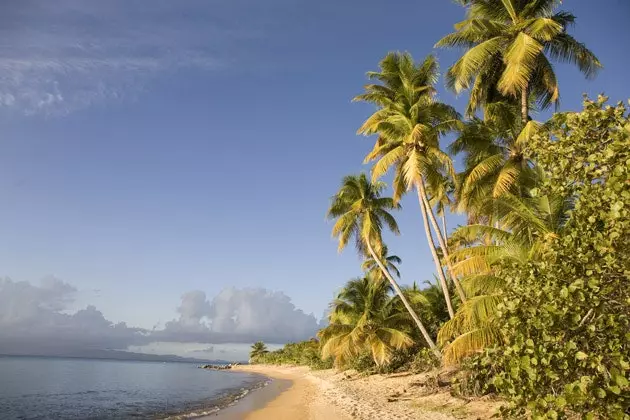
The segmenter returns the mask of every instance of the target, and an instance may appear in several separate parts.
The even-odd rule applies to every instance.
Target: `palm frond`
[[[397,223],[395,219],[390,213],[386,211],[381,209],[376,209],[378,210],[375,210],[376,215],[386,224],[390,231],[392,231],[395,235],[399,235],[400,231]]]
[[[458,0],[466,9],[466,20],[455,24],[455,32],[447,35],[437,43],[435,47],[454,47],[466,49],[461,57],[446,73],[446,86],[458,93],[465,89],[471,90],[465,114],[471,117],[480,109],[494,102],[502,101],[507,97],[515,98],[523,91],[544,110],[552,103],[558,104],[559,92],[557,78],[548,58],[574,64],[589,78],[593,77],[602,66],[593,53],[567,33],[567,29],[575,23],[575,16],[565,11],[555,11],[562,2],[559,0]],[[487,45],[496,40],[496,44]]]
[[[532,88],[532,92],[537,99],[537,104],[540,109],[547,109],[551,104],[555,104],[556,108],[559,106],[559,87],[556,75],[553,66],[545,56],[544,54],[540,54],[538,57],[537,69],[533,77],[540,82]]]
[[[499,53],[504,48],[505,38],[497,36],[480,43],[466,52],[448,71],[446,75],[446,82],[448,87],[458,93],[469,87],[478,69],[488,60],[494,55]]]
[[[372,180],[374,181],[378,179],[384,175],[394,164],[401,160],[404,155],[404,148],[401,146],[399,146],[388,152],[378,160],[372,169]]]
[[[457,253],[452,253],[451,257],[459,261],[452,265],[453,272],[455,276],[468,276],[473,274],[486,273],[490,272],[490,266],[489,259],[486,254],[468,256],[467,258],[462,258],[458,255],[453,255]]]
[[[505,242],[510,241],[513,235],[511,232],[495,227],[483,224],[470,224],[459,227],[455,230],[452,235],[453,240],[471,242],[471,243],[485,239],[490,239],[494,241]]]
[[[447,365],[454,365],[459,363],[468,356],[480,351],[501,341],[501,336],[497,329],[492,325],[488,325],[487,327],[475,329],[464,333],[456,338],[446,346],[443,351],[444,363]]]
[[[395,173],[392,188],[393,186],[393,199],[395,202],[399,202],[404,194],[408,191],[410,186],[405,182],[404,173],[403,175],[402,167],[398,166],[395,171]]]
[[[553,59],[561,62],[565,62],[576,65],[583,74],[589,79],[594,77],[603,66],[598,59],[584,44],[579,42],[569,34],[562,33],[549,42],[545,43],[545,50]]]
[[[494,320],[496,316],[497,306],[501,301],[500,294],[492,294],[472,297],[460,306],[454,318],[446,322],[440,330],[438,334],[438,343],[445,344],[453,338],[472,330],[483,327]]]
[[[482,294],[494,293],[502,287],[504,286],[505,282],[503,279],[491,274],[474,274],[461,279],[461,284],[465,291],[467,296],[476,296]]]
[[[493,197],[496,198],[513,190],[516,185],[519,178],[520,170],[519,164],[515,164],[513,161],[508,161],[501,169],[498,174],[495,182],[492,194]]]
[[[540,17],[538,18],[534,18],[527,21],[525,31],[533,38],[540,42],[545,42],[553,40],[557,36],[564,30],[564,26],[552,18]]]
[[[470,190],[477,182],[500,169],[504,161],[504,158],[502,154],[496,154],[486,158],[481,162],[480,162],[469,172],[464,181],[462,188],[464,194]]]
[[[535,69],[535,65],[537,57],[543,50],[543,45],[535,39],[521,31],[516,37],[507,50],[504,55],[505,69],[498,83],[499,90],[506,94],[510,94],[515,96],[523,90],[527,89],[531,76]]]
[[[514,144],[521,147],[529,143],[535,134],[537,134],[542,126],[540,123],[534,120],[530,120],[521,131],[518,136]]]
[[[501,0],[501,2],[503,6],[507,12],[511,20],[514,22],[518,20],[518,16],[516,10],[513,0]]]

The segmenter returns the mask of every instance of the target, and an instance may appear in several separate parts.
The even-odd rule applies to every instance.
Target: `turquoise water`
[[[245,373],[201,370],[195,364],[79,359],[16,357],[0,357],[0,419],[93,419],[188,418],[211,413],[243,396],[248,390],[264,385],[265,377]]]

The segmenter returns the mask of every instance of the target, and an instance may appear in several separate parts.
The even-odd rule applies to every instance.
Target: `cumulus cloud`
[[[185,327],[195,327],[200,325],[202,319],[210,314],[212,308],[211,304],[207,301],[205,292],[201,291],[191,291],[183,295],[181,299],[181,303],[177,310],[180,315],[179,321],[177,323]],[[167,325],[173,324],[172,322]]]
[[[115,349],[124,348],[134,344],[145,344],[149,338],[147,332],[137,328],[130,328],[124,323],[114,324],[106,319],[93,305],[69,315],[63,312],[72,301],[76,289],[71,285],[53,277],[43,279],[38,287],[26,282],[15,282],[8,278],[0,279],[0,353],[48,353],[57,354],[65,349],[71,349],[79,351],[91,349]]]
[[[163,341],[206,343],[249,343],[259,340],[272,343],[282,343],[303,340],[314,336],[319,326],[315,317],[295,307],[290,298],[281,292],[274,292],[260,288],[250,288],[244,289],[228,288],[209,301],[203,291],[195,291],[184,294],[178,310],[180,318],[166,323],[164,330],[156,332],[154,336]]]
[[[0,43],[0,110],[31,114],[62,115],[109,99],[120,100],[138,95],[155,76],[185,68],[211,70],[224,66],[229,61],[227,52],[241,39],[250,35],[242,30],[236,30],[224,21],[218,20],[216,7],[205,2],[175,2],[155,0],[149,3],[123,0],[103,2],[88,2],[72,0],[62,0],[51,2],[36,2],[25,0],[4,5],[0,23],[0,37],[7,42]]]
[[[177,310],[180,317],[166,323],[163,329],[148,330],[131,327],[123,322],[115,324],[110,321],[94,306],[89,306],[74,313],[67,313],[77,291],[75,287],[52,276],[42,280],[38,286],[25,282],[17,282],[7,278],[0,279],[0,353],[21,354],[75,354],[83,351],[113,349],[118,350],[152,348],[153,343],[195,344],[198,353],[211,354],[224,354],[228,348],[234,348],[245,354],[246,347],[253,342],[260,340],[278,344],[307,339],[314,336],[319,326],[316,318],[295,307],[290,298],[281,292],[274,292],[264,289],[226,289],[210,300],[203,291],[192,291],[184,294]],[[162,345],[157,348],[169,348]]]

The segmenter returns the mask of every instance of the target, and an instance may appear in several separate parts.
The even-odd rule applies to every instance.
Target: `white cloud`
[[[70,315],[64,312],[72,301],[76,290],[73,286],[53,277],[42,280],[40,286],[34,286],[27,282],[15,282],[8,278],[0,279],[0,353],[44,353],[57,354],[68,349],[79,351],[90,349],[118,349],[146,343],[149,338],[147,332],[137,328],[130,328],[124,323],[114,324],[106,319],[94,306],[89,306]]]
[[[290,298],[281,292],[275,292],[260,288],[249,288],[245,289],[227,288],[210,301],[206,299],[205,293],[201,291],[189,292],[182,296],[182,301],[178,309],[181,317],[167,323],[162,331],[156,331],[153,337],[166,341],[206,343],[250,343],[260,340],[271,343],[283,343],[307,339],[314,336],[319,326],[315,317],[295,307]]]
[[[29,1],[13,3],[4,8],[0,24],[0,50],[0,111],[11,111],[26,114],[62,115],[107,100],[120,100],[138,95],[157,75],[183,68],[216,69],[226,63],[226,55],[218,51],[229,51],[230,45],[241,37],[240,33],[214,21],[207,3],[155,2],[132,2],[115,0],[111,2],[80,2],[67,0],[34,4]],[[201,17],[208,15],[208,20],[184,18],[185,15]]]
[[[25,282],[16,282],[7,278],[0,278],[0,353],[21,354],[79,354],[86,351],[112,349],[120,350],[129,349],[153,353],[158,353],[175,349],[181,355],[193,350],[211,357],[243,360],[251,343],[259,340],[279,344],[307,339],[314,336],[319,326],[315,316],[307,314],[295,307],[288,296],[281,292],[274,292],[264,289],[226,289],[209,301],[203,291],[191,291],[183,295],[178,310],[179,318],[166,323],[165,328],[151,331],[127,326],[124,322],[115,324],[105,318],[95,306],[89,306],[74,313],[68,312],[77,291],[75,287],[54,277],[47,277],[38,286]]]

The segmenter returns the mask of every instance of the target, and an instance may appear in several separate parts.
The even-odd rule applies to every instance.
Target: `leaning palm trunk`
[[[435,232],[446,263],[449,275],[456,287],[457,292],[462,302],[466,301],[465,293],[457,277],[454,272],[449,255],[448,249],[446,245],[445,239],[442,235],[436,219],[429,202],[424,185],[424,183],[421,179],[419,183],[418,194],[421,202],[420,205],[424,205],[430,221]],[[432,245],[433,241],[431,241]]]
[[[369,241],[366,241],[368,250],[372,257],[376,262],[379,267],[392,286],[420,330],[429,347],[435,354],[439,358],[441,358],[441,354],[422,322],[411,306],[397,283],[383,264],[374,251]]]
[[[529,118],[528,113],[528,84],[527,84],[522,88],[521,93],[521,115],[523,127],[527,124]]]
[[[441,263],[437,254],[431,231],[429,224],[426,206],[424,204],[423,195],[424,187],[422,181],[418,183],[417,189],[419,201],[423,218],[423,222],[428,243],[432,255],[443,292],[450,318],[453,319],[454,313],[446,279],[443,272]]]

